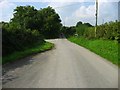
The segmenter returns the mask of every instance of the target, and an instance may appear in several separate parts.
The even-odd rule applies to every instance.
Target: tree
[[[60,31],[61,25],[62,27],[61,21],[59,15],[54,11],[56,10],[52,9],[52,7],[48,6],[49,7],[40,10],[39,12],[41,12],[43,21],[43,24],[44,22],[42,32],[46,39],[47,38],[55,38],[59,37]]]
[[[85,23],[83,24],[89,27],[94,27],[89,23]]]
[[[2,36],[2,42],[3,56],[9,55],[10,54],[16,51],[20,51],[30,47],[34,45],[35,43],[39,42],[44,43],[44,40],[43,35],[46,38],[55,38],[59,36],[60,32],[60,30],[61,26],[62,26],[60,22],[61,22],[59,15],[55,12],[55,10],[50,7],[49,7],[42,9],[38,10],[36,9],[32,6],[18,6],[20,7],[16,7],[16,10],[15,8],[13,17],[14,16],[10,21],[9,23],[4,23],[3,21]]]
[[[36,21],[35,23],[37,11],[33,6],[20,6],[18,7],[14,10],[14,16],[12,20],[11,18],[11,22],[19,23],[21,26],[22,27],[28,29],[36,29]]]
[[[80,20],[78,23],[77,21],[76,27],[78,27],[78,26],[83,24]]]
[[[63,26],[61,29],[61,33],[62,33],[67,37],[75,35],[76,31],[76,28],[73,26],[69,27]]]
[[[21,7],[17,7],[14,11],[14,16],[9,23],[6,24],[6,23],[3,24],[2,33],[2,42],[3,48],[2,46],[3,52],[3,56],[10,54],[16,51],[20,51],[33,45],[38,42],[41,42],[41,44],[44,42],[43,37],[39,31],[37,30],[38,28],[39,22],[37,20],[38,16],[37,18],[37,10],[30,6],[19,6]]]

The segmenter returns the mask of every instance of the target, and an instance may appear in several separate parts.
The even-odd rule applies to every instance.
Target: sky
[[[51,6],[59,15],[62,21],[62,24],[66,26],[75,26],[78,21],[81,21],[85,23],[89,23],[93,25],[95,25],[95,10],[96,3],[95,5],[95,0],[0,0],[0,21],[2,21],[9,22],[11,18],[13,18],[14,9],[18,6],[24,6],[29,5],[33,6],[37,9],[39,10],[41,8],[46,8],[47,6]],[[104,23],[107,22],[118,20],[118,1],[120,0],[98,0],[98,23],[99,25]]]

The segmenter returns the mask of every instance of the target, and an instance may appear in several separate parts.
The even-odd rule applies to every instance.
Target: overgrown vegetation
[[[41,42],[37,42],[39,43],[35,43],[31,48],[26,48],[25,50],[21,51],[17,51],[8,55],[7,56],[2,58],[3,60],[2,59],[2,64],[4,64],[10,62],[17,61],[15,60],[21,59],[27,56],[38,53],[49,50],[53,48],[54,44],[47,42],[41,44]]]
[[[116,41],[108,40],[104,40],[100,39],[102,40],[99,39],[89,40],[82,37],[69,37],[68,40],[70,40],[70,41],[75,43],[88,49],[103,57],[107,59],[113,63],[117,65],[118,63],[118,42]]]
[[[9,24],[7,24],[3,25],[2,32],[2,37],[3,35],[2,42],[2,50],[3,48],[2,53],[2,55],[5,56],[12,53],[16,51],[21,51],[25,49],[25,48],[32,47],[34,43],[39,42],[41,42],[41,44],[45,42],[44,41],[42,35],[38,32],[40,31],[27,29],[18,28],[16,27],[20,27],[19,26],[15,24],[13,26],[13,22],[12,25],[11,23],[9,27]]]
[[[120,30],[118,28],[118,24],[120,24],[120,21],[119,23],[116,19],[116,22],[111,22],[107,23],[97,26],[96,34],[95,31],[95,27],[91,25],[88,23],[82,23],[81,21],[77,23],[75,27],[74,26],[74,31],[73,28],[70,27],[71,28],[68,27],[64,27],[63,32],[66,36],[78,34],[76,35],[89,39],[98,39],[113,40],[120,40],[119,36],[120,38]],[[67,29],[69,28],[69,30]]]
[[[67,37],[68,39],[69,40],[88,49],[103,57],[107,59],[113,63],[115,64],[119,64],[120,66],[120,60],[118,58],[118,42],[120,42],[120,30],[118,28],[118,24],[119,26],[120,22],[116,21],[117,22],[111,22],[107,23],[97,26],[96,34],[95,31],[95,27],[94,27],[88,23],[84,23],[80,22],[77,23],[76,27],[74,27],[74,28],[74,33],[70,34],[68,34],[71,33],[72,31],[73,33],[73,31],[69,30],[69,32],[70,33],[65,33],[64,32],[68,31],[65,28],[63,34],[64,33]]]
[[[62,33],[67,37],[74,35],[76,32],[76,28],[74,26],[68,27],[63,26],[61,29],[61,33]]]
[[[86,28],[84,35],[84,37],[89,38],[87,39],[92,39],[96,38],[97,39],[101,39],[114,40],[119,40],[119,34],[118,23],[119,23],[117,20],[116,22],[112,22],[106,23],[102,25],[97,26],[96,37],[95,36],[95,28],[94,27],[92,28]]]
[[[119,41],[120,43],[120,31],[118,28],[118,24],[119,26],[120,22],[116,21],[117,22],[111,22],[107,23],[97,26],[97,29],[95,33],[95,27],[88,23],[82,23],[81,21],[76,24],[76,26],[66,27],[67,26],[62,26],[61,21],[59,16],[52,7],[49,7],[38,10],[36,9],[32,6],[18,6],[14,11],[14,16],[10,21],[9,23],[1,22],[0,24],[2,27],[2,49],[3,63],[4,63],[18,59],[22,57],[22,56],[26,56],[33,53],[37,52],[41,52],[41,48],[43,51],[45,50],[52,47],[52,45],[45,42],[44,39],[49,38],[58,38],[59,36],[64,34],[69,40],[85,47],[102,56],[108,59],[114,63],[117,64],[117,58],[118,49],[117,51],[118,46],[117,45],[117,41]],[[47,44],[47,47],[43,49],[42,48]],[[33,46],[34,48],[36,50],[33,50]],[[36,45],[37,43],[37,47]]]
[[[47,42],[48,47],[44,48],[42,48],[46,46],[46,42],[43,40],[46,38],[55,38],[59,37],[61,25],[61,21],[59,16],[52,7],[49,7],[38,10],[36,9],[32,6],[18,6],[20,7],[16,7],[16,10],[15,8],[13,17],[14,16],[10,21],[9,23],[1,22],[0,25],[2,24],[2,49],[3,63],[10,62],[8,61],[19,59],[19,57],[22,57],[27,55],[33,53],[33,51],[32,49],[36,43],[39,43],[39,45],[38,49],[34,51],[36,52],[41,52],[41,49],[45,50],[49,48],[51,48],[51,44],[48,44]],[[22,55],[24,56],[21,56]]]

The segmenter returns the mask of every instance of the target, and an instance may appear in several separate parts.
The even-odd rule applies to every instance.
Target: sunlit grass
[[[67,39],[70,40],[70,41],[75,43],[88,49],[105,58],[110,61],[114,64],[118,65],[118,42],[117,41],[105,40],[99,40],[101,39],[97,40],[89,40],[82,37],[71,37]]]
[[[12,62],[16,60],[20,59],[33,54],[38,53],[49,50],[53,48],[54,44],[47,42],[46,42],[42,44],[41,43],[37,43],[34,47],[30,48],[27,48],[27,49],[23,51],[15,52],[9,55],[2,58],[2,64],[9,63],[7,62]]]

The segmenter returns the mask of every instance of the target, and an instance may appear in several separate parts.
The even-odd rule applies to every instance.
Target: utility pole
[[[96,36],[97,29],[97,25],[98,13],[98,0],[96,0],[96,15],[95,13],[96,18],[95,31],[95,38]]]

